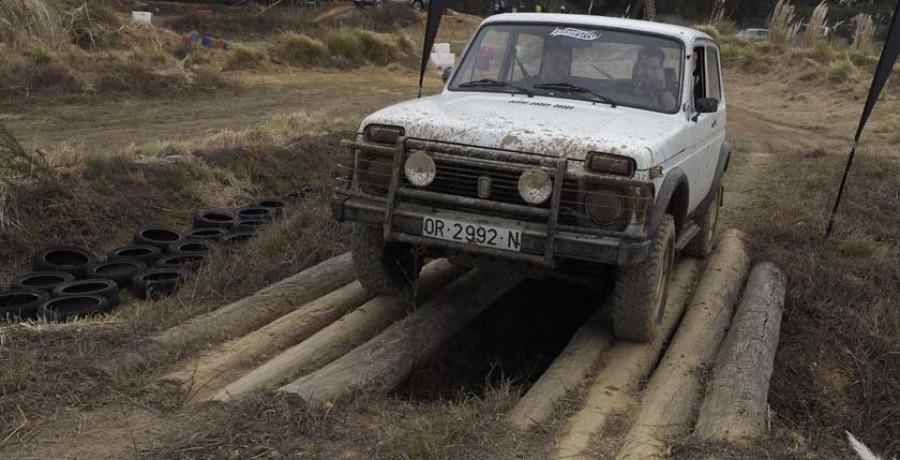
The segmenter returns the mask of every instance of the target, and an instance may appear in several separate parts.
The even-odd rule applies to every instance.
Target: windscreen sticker
[[[600,33],[596,31],[589,31],[572,28],[563,28],[556,27],[549,35],[554,37],[558,36],[562,36],[587,41],[593,41],[600,38]]]

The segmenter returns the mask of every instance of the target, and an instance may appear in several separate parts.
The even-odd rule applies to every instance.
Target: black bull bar
[[[568,171],[570,160],[564,157],[558,158],[400,137],[396,145],[343,140],[340,144],[353,152],[351,165],[338,165],[337,183],[332,198],[332,209],[335,220],[381,226],[384,239],[456,251],[481,254],[551,268],[557,267],[557,257],[592,261],[616,265],[630,265],[644,260],[649,252],[649,241],[645,234],[637,235],[607,229],[559,224],[560,207],[564,177],[586,182],[599,181],[620,185],[637,199],[646,200],[646,184],[628,179],[594,175]],[[422,190],[404,186],[401,179],[406,156],[409,151],[425,151],[435,159],[468,166],[520,172],[530,168],[539,168],[551,176],[553,184],[549,207],[536,207]],[[423,219],[434,212],[435,207],[450,210],[461,208],[495,214],[518,216],[541,225],[526,225],[522,229],[522,252],[517,252],[421,236]],[[390,180],[386,195],[382,196],[364,192],[353,186],[355,166],[359,150],[391,158]],[[513,225],[520,228],[515,219],[488,217],[501,225]],[[431,207],[412,203],[428,203]],[[484,215],[471,214],[480,218]]]

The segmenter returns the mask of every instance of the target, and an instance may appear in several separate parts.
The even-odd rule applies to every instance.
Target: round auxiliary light
[[[436,176],[436,166],[434,160],[428,155],[422,152],[415,152],[408,157],[405,163],[404,171],[407,179],[411,184],[417,187],[425,187],[431,184],[434,180]]]
[[[523,200],[528,203],[533,205],[537,205],[542,203],[549,199],[552,192],[552,181],[549,175],[545,171],[535,168],[524,171],[518,181],[518,190]]]
[[[625,209],[625,201],[620,191],[609,188],[598,188],[600,189],[591,190],[584,192],[584,205],[585,213],[596,223],[602,225],[609,225],[618,222],[622,219]]]

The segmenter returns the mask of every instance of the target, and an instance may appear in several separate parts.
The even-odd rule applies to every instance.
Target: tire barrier
[[[51,295],[55,298],[61,297],[84,296],[99,296],[106,299],[109,308],[113,308],[119,305],[119,285],[114,281],[106,279],[86,279],[84,280],[77,280],[61,284],[54,289]]]
[[[128,259],[140,261],[148,265],[152,263],[162,256],[162,250],[156,246],[146,245],[128,245],[110,251],[107,256],[108,259]]]
[[[259,230],[283,213],[288,206],[298,204],[305,197],[316,192],[314,188],[303,187],[282,196],[256,200],[236,211],[216,209],[199,211],[194,217],[190,231],[184,232],[171,227],[150,226],[137,229],[134,233],[132,243],[109,251],[104,259],[99,259],[87,249],[67,246],[49,247],[36,252],[32,258],[32,271],[15,278],[7,291],[0,290],[0,321],[29,319],[41,317],[53,320],[64,320],[106,312],[117,306],[120,302],[119,291],[130,289],[135,298],[153,300],[172,294],[195,271],[208,260],[209,254],[220,248],[231,251],[254,238]]]
[[[64,321],[75,318],[92,316],[98,314],[107,312],[111,308],[106,298],[98,295],[76,295],[78,296],[59,297],[50,299],[42,303],[38,308],[38,316],[55,321]]]
[[[60,271],[69,273],[73,275],[77,278],[83,278],[89,265],[95,261],[95,257],[90,253],[82,249],[73,247],[52,247],[36,253],[33,258],[33,267],[34,271]]]
[[[194,217],[193,226],[195,229],[206,228],[221,228],[230,229],[236,224],[239,219],[236,213],[225,210],[206,210],[200,212]]]
[[[34,318],[37,314],[39,306],[49,299],[50,295],[46,291],[34,289],[19,289],[0,294],[0,320],[10,318],[27,319]]]
[[[104,279],[114,281],[120,290],[129,288],[131,280],[135,275],[147,269],[148,265],[144,262],[136,259],[120,258],[111,258],[104,261],[93,264],[87,269],[87,277],[91,279]]]
[[[228,234],[230,230],[223,228],[198,228],[189,232],[185,235],[185,239],[190,240],[202,240],[207,241],[220,242],[224,236]]]
[[[33,272],[17,277],[12,283],[13,290],[24,289],[35,289],[44,291],[49,294],[57,286],[63,283],[75,280],[75,276],[68,272],[52,271],[45,271],[41,272]]]
[[[165,251],[168,246],[183,239],[185,237],[177,230],[165,227],[145,227],[137,230],[134,235],[134,244],[157,246],[161,251]]]

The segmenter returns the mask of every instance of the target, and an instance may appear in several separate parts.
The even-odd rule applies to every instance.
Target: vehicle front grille
[[[479,178],[486,176],[491,180],[490,194],[487,200],[503,203],[525,206],[531,206],[522,199],[518,191],[518,180],[521,173],[517,172],[479,166],[479,167],[450,162],[443,160],[436,160],[437,171],[434,182],[423,190],[427,191],[470,198],[479,198],[478,191]],[[578,185],[575,180],[564,179],[560,215],[560,223],[576,222],[571,216],[576,209],[578,198]],[[550,208],[550,199],[537,207]],[[406,183],[403,177],[403,186],[410,186]],[[529,218],[525,220],[533,221],[535,219]]]

